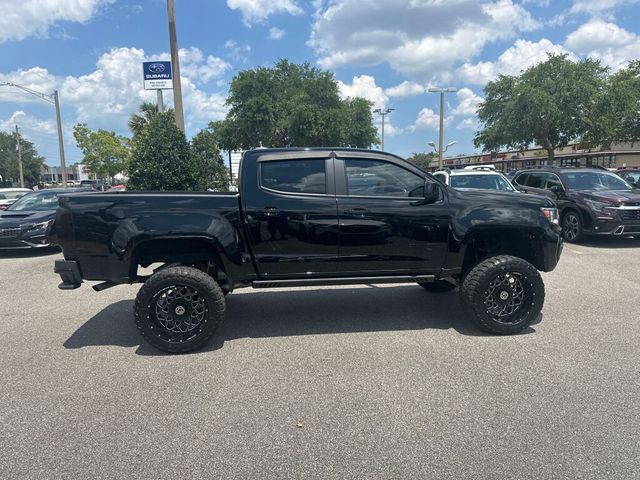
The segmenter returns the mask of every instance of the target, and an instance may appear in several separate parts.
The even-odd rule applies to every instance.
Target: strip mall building
[[[640,145],[628,143],[612,144],[610,149],[603,150],[587,149],[579,144],[572,144],[556,150],[554,161],[549,160],[545,149],[538,148],[522,151],[505,151],[485,154],[465,155],[443,158],[443,166],[449,168],[461,168],[468,165],[477,165],[490,164],[503,171],[508,172],[529,167],[554,165],[560,167],[584,167],[601,166],[607,168],[621,168],[640,167]],[[437,159],[429,165],[431,170],[437,169],[438,165]]]

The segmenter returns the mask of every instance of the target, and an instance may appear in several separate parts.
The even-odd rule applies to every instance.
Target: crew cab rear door
[[[388,156],[362,152],[337,152],[335,167],[340,239],[338,266],[338,272],[346,274],[381,274],[430,273],[439,271],[443,266],[446,253],[450,220],[450,213],[446,197],[442,188],[440,200],[434,203],[424,204],[425,173],[399,159]],[[427,177],[428,182],[436,181]]]
[[[333,160],[328,152],[315,152],[293,151],[266,154],[258,157],[254,170],[247,170],[242,173],[251,177],[246,179],[241,195],[248,236],[260,276],[272,278],[289,278],[309,276],[320,276],[335,272],[337,267],[338,241],[338,223],[334,181]]]

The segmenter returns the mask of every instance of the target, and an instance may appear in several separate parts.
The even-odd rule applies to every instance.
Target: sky
[[[455,87],[458,92],[445,94],[445,143],[456,141],[446,155],[474,153],[473,136],[478,127],[476,108],[483,98],[483,87],[499,74],[515,74],[546,58],[547,52],[564,53],[575,59],[593,57],[615,72],[640,55],[640,0],[487,0],[175,0],[187,137],[191,137],[211,121],[225,118],[225,101],[232,78],[241,70],[273,65],[281,57],[297,63],[306,62],[334,73],[343,97],[364,97],[374,102],[374,108],[394,108],[385,123],[385,150],[404,156],[431,150],[427,143],[438,140],[439,95],[427,91],[430,86]],[[13,82],[47,94],[59,89],[67,164],[83,160],[72,136],[73,125],[82,121],[92,129],[103,128],[127,135],[127,119],[143,101],[155,101],[155,92],[143,90],[142,61],[169,60],[166,0],[0,0],[0,82]],[[9,132],[18,124],[24,136],[34,143],[49,165],[59,164],[54,107],[48,102],[4,85],[0,89],[0,130]],[[172,104],[171,91],[165,91],[165,102]]]

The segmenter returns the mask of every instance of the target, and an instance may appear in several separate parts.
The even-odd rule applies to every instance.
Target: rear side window
[[[322,194],[326,194],[326,184],[325,159],[311,159],[309,160],[291,160],[260,162],[260,179],[262,187],[283,192],[301,193]]]
[[[515,183],[522,186],[526,186],[526,182],[528,178],[529,174],[528,173],[524,173],[519,175],[514,178],[514,183]]]
[[[544,182],[543,175],[538,173],[531,173],[530,175],[529,173],[529,177],[527,180],[526,186],[532,187],[533,188],[537,188],[541,189],[544,188]]]

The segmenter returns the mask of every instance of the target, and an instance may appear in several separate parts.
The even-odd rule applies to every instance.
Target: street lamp
[[[11,86],[22,90],[26,92],[50,103],[55,106],[56,113],[57,129],[62,177],[62,181],[63,187],[67,188],[67,179],[65,158],[61,120],[59,101],[59,95],[57,90],[54,90],[53,94],[47,94],[33,90],[29,88],[10,82],[0,82],[0,86]]]
[[[382,120],[381,129],[381,150],[384,151],[384,136],[385,116],[387,115],[391,112],[395,110],[394,108],[388,108],[384,109],[378,108],[373,111],[373,113],[377,113],[381,115]]]
[[[453,146],[453,145],[457,144],[457,141],[452,141],[445,145],[443,149],[443,153],[447,151],[449,147]],[[426,143],[433,148],[436,153],[439,153],[439,149],[436,146],[435,142],[431,141],[431,142]],[[440,167],[438,168],[442,168],[442,161],[440,161]]]
[[[443,155],[445,150],[443,146],[444,142],[444,94],[457,92],[457,88],[453,87],[430,87],[427,92],[436,93],[440,93],[440,115],[439,138],[439,167],[442,168],[443,162]]]

